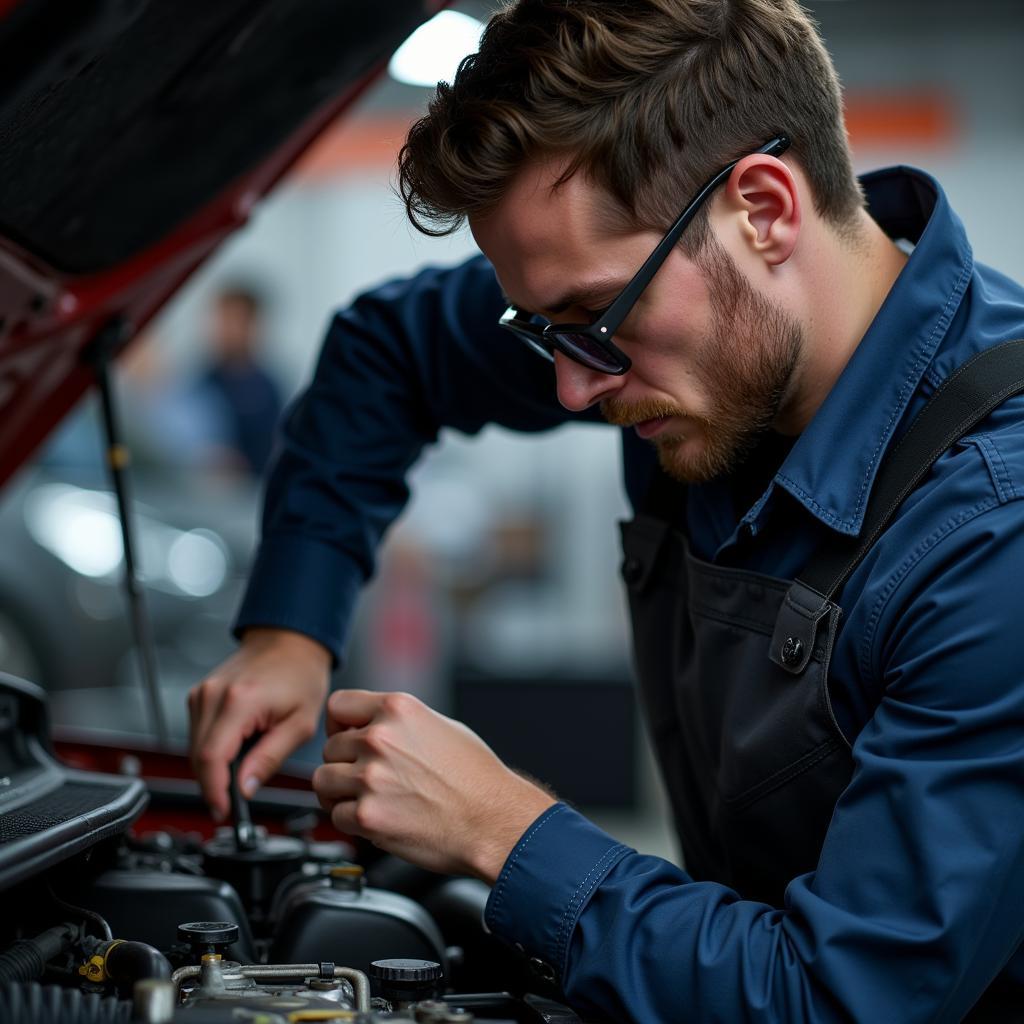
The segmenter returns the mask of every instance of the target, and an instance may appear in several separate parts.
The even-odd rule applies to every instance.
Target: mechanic
[[[206,799],[223,815],[228,763],[251,731],[266,732],[241,769],[254,789],[313,731],[359,587],[372,572],[374,548],[407,499],[405,473],[443,426],[474,433],[488,423],[535,432],[572,420],[604,420],[622,428],[626,488],[637,515],[622,530],[641,698],[676,817],[686,870],[627,848],[499,761],[477,736],[407,695],[340,690],[326,702],[330,736],[313,785],[336,826],[433,870],[471,873],[494,885],[485,921],[496,934],[549,966],[572,1003],[590,1016],[618,1021],[939,1021],[1019,1019],[1024,992],[1024,680],[1016,635],[1024,608],[1024,402],[991,383],[1013,378],[1024,331],[1024,289],[974,260],[963,227],[932,177],[903,167],[854,178],[834,68],[813,25],[795,0],[524,0],[493,17],[480,46],[411,131],[400,160],[401,190],[414,223],[438,234],[467,219],[485,258],[384,285],[334,317],[311,386],[286,419],[283,449],[269,482],[262,544],[238,624],[241,649],[190,694],[194,759]],[[968,360],[985,351],[998,360],[967,414],[917,415]]]

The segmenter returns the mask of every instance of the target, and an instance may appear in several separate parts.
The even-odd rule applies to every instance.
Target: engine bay
[[[233,780],[233,823],[209,836],[175,827],[131,830],[151,797],[145,781],[137,777],[84,771],[63,765],[53,752],[43,691],[23,681],[0,675],[0,886],[5,910],[0,927],[0,1019],[7,1024],[108,1024],[186,1022],[193,1024],[404,1021],[443,1022],[501,1021],[506,1024],[579,1023],[577,1015],[560,1003],[548,968],[501,944],[482,928],[488,887],[473,879],[435,876],[384,854],[366,855],[340,838],[332,841],[312,837],[308,812],[282,833],[254,824]]]

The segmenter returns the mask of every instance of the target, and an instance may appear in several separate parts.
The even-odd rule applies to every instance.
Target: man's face
[[[259,323],[258,313],[246,302],[239,298],[229,295],[218,297],[211,311],[211,341],[219,357],[228,360],[248,360],[254,353],[257,343]]]
[[[624,376],[607,376],[555,353],[558,398],[566,408],[577,411],[598,403],[605,418],[613,424],[630,427],[655,444],[662,467],[676,479],[697,483],[728,471],[776,418],[789,392],[803,345],[800,326],[777,305],[753,290],[726,250],[713,239],[696,260],[689,260],[678,247],[671,253],[616,334],[615,343],[633,362]],[[554,161],[526,168],[494,212],[470,222],[475,238],[493,264],[509,301],[557,322],[585,322],[613,300],[661,239],[657,232],[613,230],[607,212],[610,199],[579,173],[554,192],[550,187],[564,164]]]

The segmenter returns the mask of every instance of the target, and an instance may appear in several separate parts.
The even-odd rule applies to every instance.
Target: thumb
[[[240,789],[244,796],[251,799],[258,789],[277,773],[285,759],[316,733],[317,719],[296,711],[267,731],[245,756],[239,768],[238,776]]]

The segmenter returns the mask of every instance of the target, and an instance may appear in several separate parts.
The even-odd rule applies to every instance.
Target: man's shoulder
[[[981,424],[961,439],[956,450],[966,452],[973,448],[982,462],[995,498],[1001,505],[1024,498],[1024,394],[1019,394],[1006,400]]]
[[[1024,608],[1024,499],[1024,395],[1006,401],[987,421],[952,445],[935,463],[925,480],[908,496],[851,581],[856,598],[843,604],[848,627],[857,638],[858,659],[865,678],[883,680],[900,676],[893,666],[919,655],[927,661],[932,651],[962,630],[991,633],[993,624],[1019,620]],[[1004,685],[992,672],[994,695]]]
[[[1024,394],[1008,398],[980,423],[952,444],[937,460],[919,486],[904,501],[878,542],[869,564],[868,591],[884,594],[886,603],[902,590],[905,599],[921,587],[941,586],[944,573],[968,559],[984,569],[981,576],[1006,570],[1017,577],[1024,572],[1024,563],[1014,554],[1011,564],[994,565],[1006,558],[1005,535],[1014,534],[1024,539],[1024,449]]]
[[[917,530],[926,522],[934,523],[960,521],[997,506],[1020,503],[1015,513],[1024,524],[1024,458],[1024,393],[1009,397],[982,421],[967,431],[941,455],[920,485],[907,499],[897,514],[894,525],[911,515],[918,521]]]

